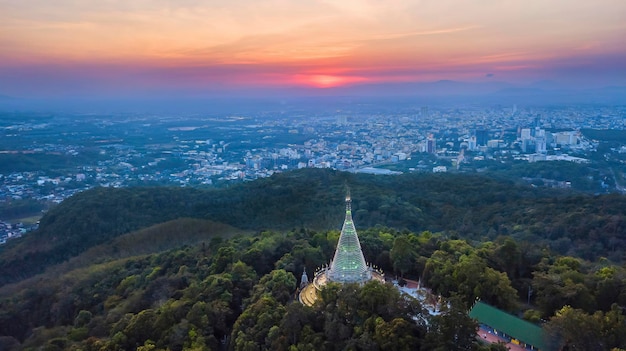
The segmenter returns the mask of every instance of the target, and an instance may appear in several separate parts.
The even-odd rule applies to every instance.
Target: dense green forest
[[[537,189],[478,176],[410,174],[386,177],[310,169],[279,174],[269,178],[220,189],[175,188],[171,187],[110,189],[98,188],[71,197],[42,217],[39,230],[0,247],[0,285],[21,280],[41,272],[48,266],[62,262],[94,246],[126,233],[169,220],[184,217],[206,219],[249,230],[271,229],[282,230],[302,227],[317,230],[328,230],[340,227],[346,185],[350,186],[354,200],[353,209],[355,221],[362,227],[385,226],[403,230],[440,232],[449,237],[479,241],[492,240],[500,236],[508,236],[517,240],[537,243],[558,253],[593,260],[604,257],[615,263],[623,262],[626,242],[626,198],[618,195],[591,196],[547,189]]]
[[[134,254],[147,250],[161,251],[160,247],[143,248],[145,232],[122,237],[128,254],[106,260],[101,255],[108,245],[97,247],[78,256],[78,262],[100,262],[92,265],[76,264],[0,289],[0,348],[11,350],[260,350],[502,350],[501,345],[481,345],[475,337],[476,322],[467,317],[466,310],[476,298],[512,312],[524,310],[524,317],[535,322],[543,320],[555,347],[566,346],[570,349],[601,350],[626,346],[626,318],[619,306],[626,304],[626,269],[603,260],[590,262],[573,257],[555,255],[531,243],[518,243],[509,237],[473,245],[464,240],[450,239],[429,232],[415,233],[379,227],[362,230],[360,234],[365,255],[373,263],[385,269],[389,276],[421,277],[426,284],[449,301],[439,316],[430,316],[417,301],[390,285],[373,282],[363,285],[328,285],[312,309],[294,301],[298,277],[305,268],[310,272],[330,259],[340,233],[335,230],[318,232],[303,229],[281,232],[233,233],[230,239],[224,238],[228,230],[206,221],[182,220],[149,230],[158,240],[193,231],[198,243],[151,254]],[[530,284],[534,291],[529,307],[519,300]]]
[[[607,350],[626,347],[626,270],[623,264],[626,198],[616,195],[592,196],[518,186],[512,183],[471,176],[409,174],[389,178],[321,170],[303,170],[222,189],[158,188],[93,189],[74,196],[44,215],[39,230],[0,247],[0,350],[353,350],[503,350],[501,345],[481,345],[475,338],[476,323],[465,313],[477,298],[536,323],[542,323],[555,350]],[[446,301],[442,315],[430,316],[417,301],[399,292],[390,285],[373,282],[363,285],[329,285],[313,307],[302,306],[294,299],[300,275],[305,268],[309,274],[332,258],[343,216],[345,188],[349,185],[353,200],[353,213],[365,258],[385,271],[388,277],[418,278]]]
[[[590,129],[584,128],[580,130],[585,136],[591,139],[605,141],[612,141],[623,142],[626,138],[626,131],[622,130],[612,129]]]
[[[46,153],[42,152],[32,153],[0,153],[0,172],[5,173],[18,172],[30,172],[39,171],[43,169],[47,170],[47,175],[52,176],[56,176],[67,175],[64,171],[70,169],[92,162],[96,161],[102,158],[97,149],[86,149],[76,156],[71,156],[53,152]]]
[[[17,219],[27,216],[31,216],[34,214],[39,214],[48,207],[48,204],[32,199],[21,199],[19,200],[13,200],[6,202],[0,203],[0,218],[6,219],[10,220]]]

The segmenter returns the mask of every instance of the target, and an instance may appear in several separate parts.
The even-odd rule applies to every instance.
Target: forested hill
[[[477,176],[438,174],[409,174],[394,176],[377,176],[346,173],[328,170],[307,169],[277,175],[264,179],[220,189],[205,189],[158,187],[152,188],[99,188],[84,192],[68,199],[45,215],[38,231],[12,241],[0,248],[0,285],[21,280],[122,234],[181,217],[200,218],[225,223],[237,228],[254,230],[304,228],[319,230],[339,229],[343,218],[344,197],[347,185],[352,193],[354,218],[358,229],[379,225],[403,230],[443,232],[447,236],[481,240],[492,239],[501,235],[508,235],[520,241],[542,242],[558,253],[593,259],[602,256],[621,263],[623,254],[620,249],[626,242],[626,197],[617,195],[594,196],[525,187]]]

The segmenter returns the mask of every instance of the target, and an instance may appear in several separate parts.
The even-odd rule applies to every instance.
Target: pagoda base
[[[327,268],[316,272],[316,273],[312,283],[303,288],[300,293],[298,297],[299,301],[303,304],[308,306],[312,306],[318,298],[319,292],[324,286],[330,282],[327,276]],[[371,276],[371,280],[376,280],[380,282],[385,283],[385,279],[384,274],[376,270],[370,269]],[[363,284],[367,282],[367,281],[360,283]]]

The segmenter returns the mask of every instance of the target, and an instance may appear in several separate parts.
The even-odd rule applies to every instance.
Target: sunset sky
[[[354,84],[452,80],[478,82],[497,81],[523,85],[538,81],[553,81],[570,86],[595,87],[626,84],[626,0],[448,0],[396,1],[237,0],[221,1],[179,0],[0,0],[0,95],[23,96],[60,96],[76,94],[144,94],[170,92],[205,92],[294,87],[326,88]]]

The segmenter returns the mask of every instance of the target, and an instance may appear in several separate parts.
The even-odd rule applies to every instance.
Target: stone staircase
[[[300,292],[299,297],[299,301],[303,304],[308,306],[312,306],[315,302],[317,299],[317,291],[314,286],[313,284],[309,284]]]

